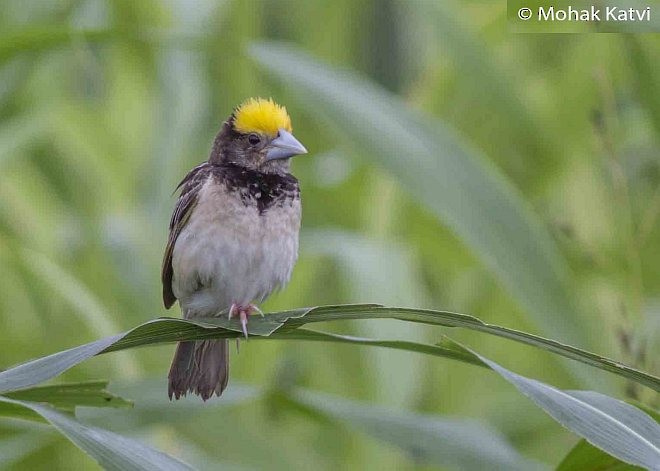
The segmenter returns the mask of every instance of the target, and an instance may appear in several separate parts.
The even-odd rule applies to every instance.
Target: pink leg
[[[241,308],[239,311],[239,317],[243,333],[246,339],[248,338],[247,325],[247,323],[248,313],[246,308]]]
[[[236,315],[238,311],[242,308],[235,303],[232,303],[229,310],[228,315],[228,319],[230,319]],[[236,341],[236,349],[238,355],[239,351],[240,340],[237,336]]]
[[[233,303],[229,310],[229,318],[236,317],[237,314],[239,317],[243,333],[246,339],[248,338],[248,333],[247,329],[248,317],[250,315],[255,311],[264,316],[263,312],[255,305],[249,304],[246,306],[241,306]]]

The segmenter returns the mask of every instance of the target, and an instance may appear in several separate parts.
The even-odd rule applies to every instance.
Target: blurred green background
[[[567,341],[586,339],[583,346],[656,374],[660,368],[660,70],[660,41],[657,35],[578,34],[574,35],[508,34],[504,1],[317,0],[144,0],[3,0],[0,13],[0,368],[123,331],[154,317],[180,314],[162,309],[159,274],[175,186],[188,169],[206,159],[216,131],[235,105],[251,96],[271,97],[288,107],[296,135],[311,152],[292,163],[301,184],[304,208],[300,258],[289,286],[262,306],[268,311],[324,304],[367,302],[458,311],[494,323]],[[206,470],[217,466],[278,469],[447,469],[339,424],[287,406],[272,393],[253,401],[254,388],[267,391],[295,385],[401,411],[476,419],[497,429],[525,456],[555,466],[577,440],[492,373],[447,360],[387,350],[316,343],[245,342],[234,357],[228,398],[168,403],[164,386],[173,346],[134,350],[94,359],[65,374],[63,380],[109,378],[112,389],[137,402],[134,412],[87,413],[89,421],[140,439]],[[508,179],[568,268],[567,285],[585,334],[569,339],[546,330],[531,311],[503,270],[492,269],[503,258],[475,252],[471,239],[428,206],[451,198],[440,185],[424,187],[423,198],[405,171],[418,163],[402,152],[396,164],[346,138],[346,122],[330,117],[293,82],[269,74],[248,51],[251,42],[284,39],[329,66],[349,71],[402,100],[426,121],[450,128],[470,148],[496,181]],[[92,459],[47,428],[4,420],[0,425],[0,464],[10,469],[97,469]],[[584,387],[562,362],[544,352],[472,332],[444,331],[517,372],[566,388]],[[328,330],[365,336],[436,342],[444,330],[383,320],[328,325]],[[647,391],[613,381],[602,391],[659,405]],[[357,124],[377,138],[388,131],[363,120]],[[530,279],[545,280],[542,266],[538,273],[524,272]]]

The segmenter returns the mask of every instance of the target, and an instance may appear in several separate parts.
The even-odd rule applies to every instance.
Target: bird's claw
[[[248,309],[255,311],[260,314],[261,317],[265,317],[264,313],[263,312],[258,306],[252,304],[248,306]]]
[[[247,314],[246,310],[242,309],[239,312],[241,327],[242,327],[242,331],[246,339],[248,339],[247,324],[247,318],[248,314]]]
[[[248,339],[248,329],[247,331],[248,316],[254,311],[258,312],[264,318],[264,313],[256,305],[250,304],[244,307],[237,304],[233,303],[229,310],[228,318],[230,319],[238,315],[240,322],[242,331],[246,339]]]
[[[235,314],[239,308],[239,307],[237,304],[233,303],[232,304],[230,307],[228,314],[228,319],[230,320]]]

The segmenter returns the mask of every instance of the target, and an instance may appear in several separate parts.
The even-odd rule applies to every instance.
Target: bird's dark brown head
[[[275,103],[271,99],[251,98],[235,109],[232,114],[224,123],[214,142],[209,161],[215,164],[232,163],[239,166],[265,173],[289,173],[290,158],[296,155],[307,153],[305,147],[291,134],[292,128],[290,119],[285,108]]]

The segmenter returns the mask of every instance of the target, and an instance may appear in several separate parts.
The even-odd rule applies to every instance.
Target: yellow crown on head
[[[267,99],[259,98],[250,98],[240,105],[234,112],[234,129],[239,132],[244,133],[249,133],[253,132],[262,133],[273,137],[277,135],[280,128],[290,132],[292,131],[291,121],[289,116],[285,107],[277,104],[271,98]]]

